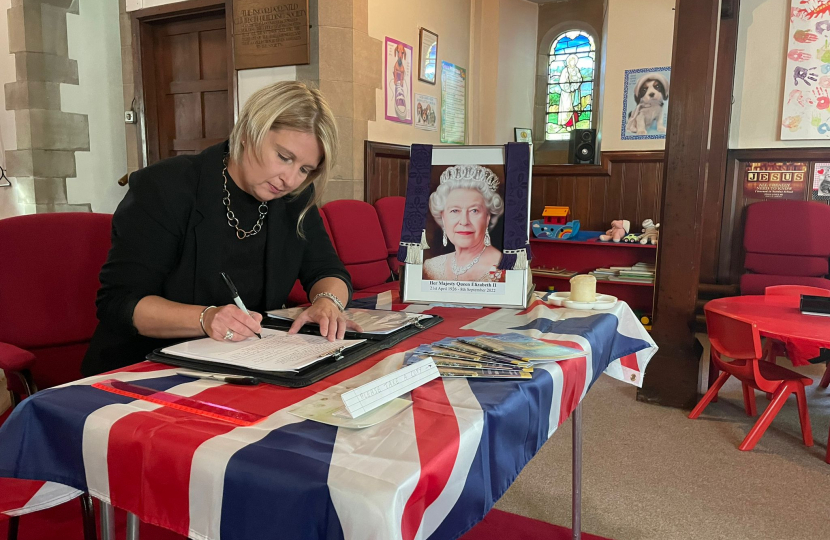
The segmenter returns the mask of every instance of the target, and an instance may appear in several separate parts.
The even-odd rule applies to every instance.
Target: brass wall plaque
[[[309,64],[309,29],[308,0],[233,0],[233,33],[235,68],[239,70],[244,69]]]

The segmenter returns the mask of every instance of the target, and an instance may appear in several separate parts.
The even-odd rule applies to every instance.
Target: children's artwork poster
[[[830,0],[791,0],[791,19],[788,37],[787,62],[785,73],[781,135],[781,140],[823,140],[830,139]]]
[[[809,163],[797,162],[746,162],[744,173],[744,197],[751,199],[782,199],[803,200],[806,180],[809,174]]]
[[[386,86],[385,93],[385,116],[387,120],[408,124],[413,124],[412,109],[412,47],[392,38],[386,37],[385,42],[385,82]]]
[[[442,62],[441,83],[441,107],[440,130],[440,139],[441,143],[460,144],[465,144],[466,140],[466,69],[447,62]]]
[[[414,124],[417,129],[429,131],[437,131],[437,118],[438,102],[437,97],[415,93],[415,119]]]
[[[818,201],[830,202],[830,162],[814,163],[813,184],[813,191],[812,196],[813,200]]]
[[[626,140],[655,139],[665,139],[670,85],[670,67],[657,67],[626,70],[625,75],[623,113],[621,131],[621,139]]]

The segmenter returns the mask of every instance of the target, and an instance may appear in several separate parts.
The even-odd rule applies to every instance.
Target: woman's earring
[[[445,230],[443,233],[443,246],[446,247],[448,243],[448,241],[447,236]]]
[[[491,241],[489,231],[489,229],[485,231],[484,244],[487,248],[488,247],[491,245]]]

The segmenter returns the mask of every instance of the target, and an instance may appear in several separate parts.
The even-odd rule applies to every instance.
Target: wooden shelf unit
[[[602,242],[596,239],[584,241],[558,240],[546,240],[534,238],[530,240],[533,257],[530,269],[543,268],[564,268],[584,275],[601,267],[622,266],[632,266],[639,262],[656,263],[657,246],[631,243]],[[597,289],[599,293],[612,295],[626,302],[635,310],[651,314],[653,309],[654,285],[647,283],[597,280]],[[542,275],[534,272],[532,277],[538,291],[546,291],[550,285],[557,291],[570,291],[569,278]]]

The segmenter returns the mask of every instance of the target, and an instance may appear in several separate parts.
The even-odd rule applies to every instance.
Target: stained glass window
[[[570,31],[562,34],[552,44],[549,52],[548,73],[547,110],[545,122],[545,139],[550,140],[566,140],[570,138],[570,132],[574,129],[588,129],[592,127],[593,99],[596,51],[593,37],[581,31]]]

